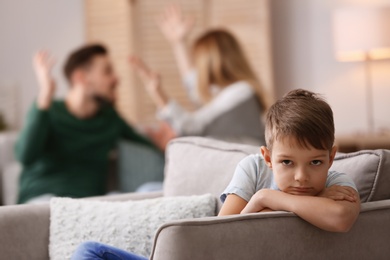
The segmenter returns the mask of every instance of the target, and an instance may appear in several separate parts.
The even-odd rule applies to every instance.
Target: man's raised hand
[[[39,109],[46,110],[49,108],[55,91],[55,83],[53,78],[51,74],[51,71],[54,65],[54,60],[47,51],[38,51],[33,58],[33,65],[35,72],[39,85],[39,90],[37,98],[37,105]]]

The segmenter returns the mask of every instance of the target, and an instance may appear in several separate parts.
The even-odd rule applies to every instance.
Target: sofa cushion
[[[374,201],[390,199],[390,150],[366,150],[347,154],[338,154],[335,159],[331,169],[348,174],[354,181],[358,189],[360,196],[362,202]]]
[[[208,216],[215,216],[216,212],[216,200],[211,194],[206,195],[186,197],[164,198],[160,198],[138,201],[116,202],[81,200],[62,198],[55,198],[51,200],[50,207],[50,238],[49,249],[50,259],[70,259],[71,255],[80,243],[86,241],[95,241],[108,244],[146,257],[150,255],[154,236],[159,226],[169,221],[188,218],[198,218]]]
[[[167,150],[164,189],[164,196],[174,196],[210,193],[218,197],[223,191],[231,180],[236,166],[240,160],[250,154],[259,152],[259,147],[225,142],[201,137],[183,137],[172,141],[169,145]],[[390,199],[390,150],[375,150],[371,151],[367,150],[348,154],[338,154],[331,169],[348,174],[354,180],[360,193],[362,202]]]
[[[218,197],[230,182],[236,166],[240,160],[251,154],[259,152],[259,147],[247,145],[231,143],[207,138],[197,137],[183,137],[171,141],[167,149],[164,188],[164,196],[200,195],[206,193],[210,193]]]

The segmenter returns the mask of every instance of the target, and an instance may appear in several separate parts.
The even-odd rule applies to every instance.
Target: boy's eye
[[[290,160],[284,160],[283,159],[282,164],[287,166],[292,165],[292,161]]]
[[[314,160],[310,163],[313,165],[317,166],[322,164],[322,161],[318,160]]]

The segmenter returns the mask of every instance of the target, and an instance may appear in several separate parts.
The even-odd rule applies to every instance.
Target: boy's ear
[[[272,168],[271,157],[271,153],[269,149],[267,147],[263,146],[260,147],[261,154],[262,154],[265,161],[267,165],[271,170]]]
[[[330,152],[330,163],[329,167],[332,166],[337,150],[337,147],[335,146],[333,146],[332,150]]]

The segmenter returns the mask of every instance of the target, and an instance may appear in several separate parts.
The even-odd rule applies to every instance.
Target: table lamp
[[[338,61],[345,62],[350,62],[363,61],[365,70],[365,81],[368,131],[372,133],[375,129],[374,121],[373,100],[373,95],[371,73],[370,62],[373,60],[386,59],[390,59],[390,6],[386,7],[351,7],[338,9],[333,12],[333,26],[335,54]]]

